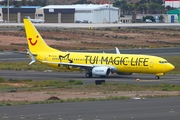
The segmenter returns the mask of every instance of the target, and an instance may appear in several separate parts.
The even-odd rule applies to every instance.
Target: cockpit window
[[[160,64],[169,63],[166,61],[159,61]]]

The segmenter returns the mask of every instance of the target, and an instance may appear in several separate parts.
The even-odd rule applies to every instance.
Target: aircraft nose
[[[167,68],[169,72],[170,71],[171,71],[175,69],[174,65],[170,64],[169,64]]]

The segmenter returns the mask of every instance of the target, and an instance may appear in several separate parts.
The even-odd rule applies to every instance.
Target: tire
[[[92,78],[92,73],[86,73],[85,77],[86,75],[86,78]]]
[[[158,76],[155,77],[156,79],[160,79],[160,77]]]

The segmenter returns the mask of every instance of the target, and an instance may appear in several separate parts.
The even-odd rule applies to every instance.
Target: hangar
[[[47,8],[43,7],[39,9],[37,9],[36,14],[36,18],[40,19],[39,18],[46,20],[45,21],[45,22],[50,23],[73,23],[74,21],[74,17],[75,9],[73,8],[52,8],[54,7]]]
[[[4,7],[1,7],[0,10],[0,19],[4,20],[5,22],[9,22],[8,21],[12,23],[19,23],[23,22],[23,18],[26,16],[28,16],[33,19],[42,19],[46,21],[44,22],[55,23],[74,23],[74,17],[75,9],[73,8],[56,8],[58,9],[51,8],[47,9],[41,8],[37,6],[21,6],[20,8],[16,8],[13,6],[12,6],[8,8]],[[9,17],[9,21],[8,19]]]
[[[24,17],[27,16],[31,16],[29,17],[34,18],[35,10],[36,12],[35,8],[29,8],[25,9],[19,8],[9,8],[9,22],[18,23],[22,22]],[[7,10],[8,12],[7,8],[3,8],[2,11],[4,20],[8,21],[7,18],[8,13]]]
[[[35,18],[36,9],[37,9],[41,6],[27,6],[29,7],[25,6],[22,6],[17,8],[13,6],[9,6],[9,8],[2,6],[0,9],[0,19],[4,20],[6,22],[8,21],[12,23],[12,22],[15,23],[19,23],[23,22],[23,18],[26,16],[30,16],[31,18]]]
[[[2,19],[7,22],[8,16],[9,13],[9,22],[14,22],[19,23],[23,22],[23,18],[26,16],[29,16],[34,19],[41,19],[45,20],[46,23],[74,23],[75,21],[79,21],[83,22],[84,21],[87,23],[115,23],[119,22],[120,13],[119,8],[116,8],[114,7],[110,4],[101,4],[103,5],[95,4],[84,4],[80,5],[49,5],[44,7],[34,6],[23,6],[19,8],[13,8],[15,7],[9,8],[0,8],[0,19]]]
[[[61,19],[65,21],[61,21],[62,22],[69,22],[82,21],[80,22],[87,21],[89,23],[115,23],[119,21],[119,8],[116,8],[111,5],[107,4],[100,5],[96,4],[85,4],[79,5],[80,4],[76,5],[51,5],[40,8],[40,9],[44,9],[44,14],[46,23],[47,22],[52,22],[47,18],[54,16],[57,20],[58,14],[57,16],[56,11],[60,11],[64,12],[70,15],[66,15],[67,16],[63,19]],[[74,9],[74,20],[72,12],[73,13],[70,9]],[[62,17],[65,16],[62,14],[63,15],[58,15]],[[56,22],[60,23],[60,21],[57,21]],[[69,12],[68,10],[69,9]]]

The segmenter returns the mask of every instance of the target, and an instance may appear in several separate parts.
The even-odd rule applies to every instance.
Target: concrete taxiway
[[[116,27],[120,28],[131,27],[144,27],[142,28],[146,27],[151,28],[151,27],[160,28],[164,28],[168,27],[179,28],[180,26],[180,24],[178,23],[122,23],[106,24],[90,24],[82,23],[84,24],[74,23],[41,23],[39,24],[34,24],[36,28],[37,27],[45,27],[52,28],[50,27],[59,28],[87,28],[91,29],[96,28],[107,28]],[[1,25],[0,23],[0,28],[1,26],[4,27],[22,27],[25,25],[22,23],[2,23]]]
[[[174,97],[170,98],[160,98],[138,99],[125,100],[103,101],[86,102],[68,103],[61,103],[33,105],[10,106],[5,106],[7,107],[1,106],[0,109],[0,119],[13,120],[22,120],[20,119],[33,120],[39,119],[48,120],[59,120],[57,119],[66,120],[178,120],[180,117],[180,107],[179,100],[180,102],[180,97]],[[81,116],[81,118],[78,117]]]
[[[170,75],[168,74],[164,76],[161,76],[159,80],[155,79],[155,75],[143,74],[124,75],[120,75],[114,74],[105,78],[96,77],[96,76],[92,78],[87,78],[85,77],[85,73],[73,72],[50,72],[44,71],[46,72],[28,71],[22,71],[4,70],[0,70],[0,76],[6,79],[17,79],[21,80],[25,79],[38,80],[60,80],[64,81],[73,80],[80,80],[85,84],[94,84],[95,82],[95,80],[105,80],[107,84],[108,83],[120,83],[139,84],[143,84],[141,85],[149,84],[153,85],[157,84],[161,84],[163,83],[180,85],[180,75]],[[136,81],[138,79],[141,81]]]

